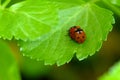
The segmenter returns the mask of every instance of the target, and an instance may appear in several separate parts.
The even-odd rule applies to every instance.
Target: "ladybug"
[[[82,31],[84,30],[79,27],[81,26],[74,26],[70,28],[69,31],[69,36],[70,36],[72,40],[76,41],[78,43],[83,43],[86,39],[86,35],[84,31]]]

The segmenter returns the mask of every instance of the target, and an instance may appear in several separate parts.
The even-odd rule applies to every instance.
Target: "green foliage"
[[[46,65],[51,65],[57,63],[57,65],[61,65],[69,62],[75,54],[79,60],[83,60],[85,58],[90,55],[92,55],[101,48],[102,42],[107,39],[108,32],[112,30],[112,25],[110,25],[114,23],[113,13],[110,11],[106,9],[101,8],[93,3],[97,2],[95,1],[97,0],[85,0],[85,2],[81,0],[61,0],[35,0],[37,1],[29,0],[24,1],[11,5],[11,6],[6,8],[6,7],[10,0],[6,0],[1,6],[0,4],[0,37],[11,40],[14,36],[14,39],[19,40],[20,49],[23,55],[26,56],[30,57],[32,59],[40,60],[44,61]],[[71,27],[76,25],[79,25],[85,32],[87,37],[85,42],[83,44],[79,44],[73,41],[70,37],[68,33],[68,31]]]
[[[99,80],[120,80],[120,62],[116,63],[111,69],[110,67],[110,70],[99,78]]]
[[[102,1],[106,6],[107,4],[107,7],[111,10],[117,15],[120,17],[120,0],[102,0]]]
[[[94,4],[88,3],[81,4],[69,3],[53,1],[50,1],[51,4],[55,3],[56,5],[55,9],[59,11],[56,12],[59,14],[55,15],[59,17],[58,21],[58,25],[57,23],[48,34],[41,36],[42,37],[35,41],[20,42],[21,50],[23,54],[24,55],[33,58],[33,59],[42,60],[44,61],[46,65],[51,65],[55,63],[57,63],[57,65],[60,65],[65,64],[65,63],[70,61],[76,52],[77,59],[81,60],[85,58],[89,55],[93,55],[95,52],[99,50],[102,44],[103,40],[106,40],[108,32],[112,29],[112,25],[110,24],[114,23],[113,15],[112,12],[105,9],[101,8]],[[70,39],[68,32],[68,31],[72,25],[73,26],[76,25],[80,25],[81,27],[85,32],[87,36],[86,41],[82,44],[75,43],[74,41]],[[45,5],[43,1],[43,6],[46,6],[46,3]],[[40,3],[40,1],[36,2],[39,3]],[[50,25],[52,25],[51,23]],[[42,5],[42,2],[41,3]]]
[[[17,64],[15,59],[14,58],[12,53],[9,48],[7,44],[1,40],[0,41],[0,80],[21,80],[20,77]]]
[[[120,6],[120,0],[107,0],[109,1],[113,4],[119,6]]]
[[[50,31],[51,27],[56,24],[57,24],[57,21],[58,17],[56,15],[56,10],[53,9],[55,8],[54,4],[52,4],[44,2],[39,4],[37,3],[35,3],[31,1],[26,1],[16,4],[12,5],[11,7],[6,9],[0,8],[0,36],[6,39],[12,39],[13,35],[15,38],[15,39],[30,40],[34,40],[40,36],[40,35],[45,34],[45,33]],[[51,6],[42,6],[42,4],[48,4]],[[54,10],[54,11],[53,12],[50,10]],[[49,25],[49,24],[53,24],[54,25]]]
[[[49,70],[48,66],[40,65],[43,63],[47,65],[51,65],[56,64],[59,66],[64,64],[70,62],[74,55],[76,55],[77,59],[82,60],[92,55],[101,48],[103,41],[107,40],[107,36],[108,34],[112,29],[112,24],[115,24],[114,20],[113,13],[117,14],[120,18],[120,0],[34,0],[25,0],[14,4],[15,0],[11,1],[12,0],[0,0],[0,38],[11,40],[13,39],[18,41],[18,44],[20,48],[21,53],[25,56],[29,57],[31,59],[23,58],[23,64],[22,69],[25,74],[32,75],[36,75],[40,73],[41,72],[47,72],[44,70]],[[6,44],[1,40],[0,41],[0,66],[1,64],[0,71],[0,80],[20,80],[20,78],[16,62],[10,50],[8,45]],[[69,30],[72,26],[76,26],[74,25],[82,27],[81,28],[85,31],[87,37],[85,42],[81,44],[79,44],[72,40],[69,35]],[[112,80],[114,79],[119,80],[119,78],[117,74],[119,74],[119,69],[118,67],[114,67],[109,73],[104,75],[99,79],[102,80]],[[99,4],[104,5],[102,4],[106,5],[109,8],[107,9],[99,7],[96,2],[102,2]],[[34,59],[38,61],[44,61],[42,62],[38,62],[32,61],[33,58]],[[113,69],[116,69],[115,72]],[[118,64],[115,66],[119,66]],[[19,1],[21,0],[16,0]],[[13,4],[8,4],[11,3]]]

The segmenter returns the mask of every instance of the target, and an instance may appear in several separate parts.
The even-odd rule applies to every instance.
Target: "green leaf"
[[[12,53],[9,48],[7,44],[1,40],[0,41],[0,80],[21,80],[20,77],[18,67],[16,61],[13,56]]]
[[[6,9],[0,8],[0,37],[3,37],[5,39],[12,39],[14,37],[16,38],[14,39],[30,40],[34,40],[44,34],[49,32],[51,29],[51,27],[56,26],[54,25],[58,24],[58,20],[56,5],[55,3],[51,3],[48,1],[42,1],[42,4],[39,0],[38,4],[36,0],[36,2],[32,1],[23,1],[25,2],[18,3],[13,5],[9,8]],[[47,6],[42,6],[45,5]]]
[[[115,5],[120,6],[120,0],[108,0],[109,2]]]
[[[120,80],[120,62],[116,63],[111,69],[110,67],[110,70],[99,78],[99,80]]]
[[[119,1],[115,0],[102,0],[103,3],[112,11],[118,16],[120,17],[120,1],[118,0]]]
[[[70,3],[64,3],[59,2],[64,8],[58,10],[58,14],[59,20],[58,24],[55,26],[59,26],[55,29],[53,28],[51,32],[45,35],[44,35],[39,39],[35,41],[23,42],[21,40],[20,45],[20,49],[25,57],[26,56],[27,56],[33,59],[42,60],[44,61],[46,65],[51,65],[55,63],[57,63],[57,65],[61,65],[67,63],[71,60],[75,53],[78,59],[81,60],[85,58],[90,55],[92,55],[97,51],[99,50],[102,44],[103,40],[106,40],[109,32],[112,28],[112,25],[110,24],[114,23],[114,19],[112,15],[113,15],[111,11],[101,8],[93,4],[91,4],[87,3],[83,5],[81,4],[77,4],[74,6],[68,7],[66,7],[70,5]],[[83,44],[79,44],[73,41],[70,37],[68,33],[68,31],[72,26],[76,26],[74,25],[79,25],[85,32],[87,37],[85,42]],[[62,7],[59,5],[56,8]],[[56,5],[58,4],[57,2]],[[45,6],[47,5],[42,5]]]

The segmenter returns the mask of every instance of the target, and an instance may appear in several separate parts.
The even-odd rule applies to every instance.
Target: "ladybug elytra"
[[[82,31],[84,30],[79,27],[81,26],[74,26],[70,28],[69,31],[69,35],[71,38],[72,39],[78,43],[83,43],[85,41],[86,37],[86,35],[84,31]]]

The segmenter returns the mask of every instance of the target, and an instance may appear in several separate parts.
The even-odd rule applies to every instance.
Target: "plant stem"
[[[4,8],[9,4],[11,0],[6,0],[2,5],[3,9]],[[1,1],[2,0],[0,0],[0,1]]]
[[[114,13],[120,17],[120,11],[117,7],[105,0],[102,0],[102,2],[110,8]]]

